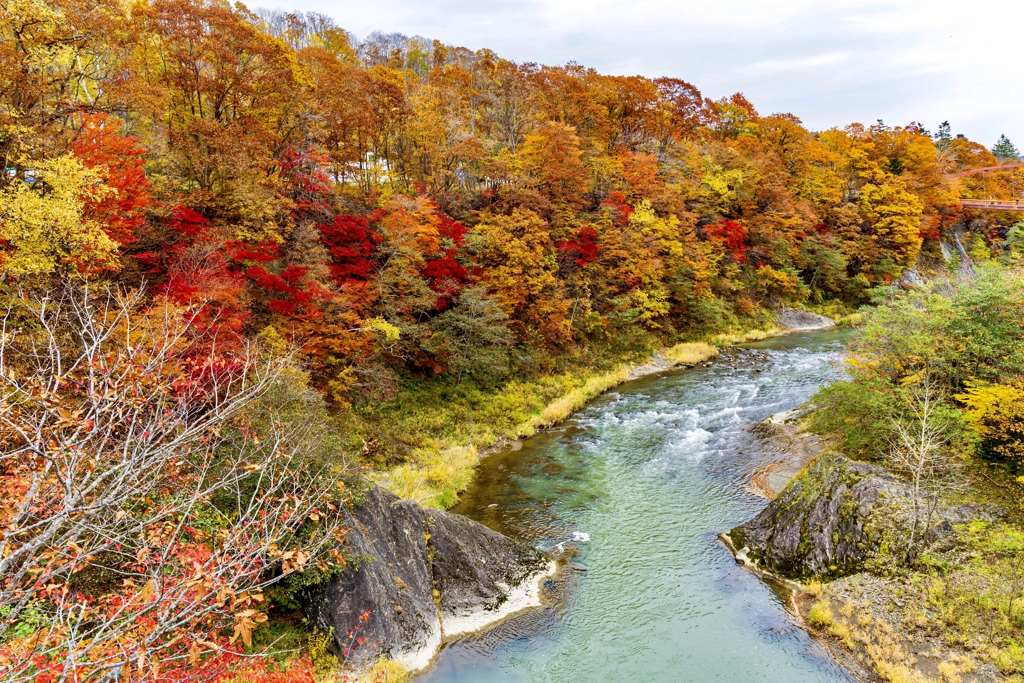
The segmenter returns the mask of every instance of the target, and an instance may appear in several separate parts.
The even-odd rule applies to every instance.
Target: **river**
[[[634,381],[600,398],[562,427],[528,439],[520,450],[488,457],[455,511],[547,551],[577,553],[568,568],[546,586],[549,605],[521,613],[486,631],[445,645],[431,669],[415,679],[417,683],[531,683],[763,681],[781,683],[852,681],[787,611],[785,592],[775,591],[754,574],[737,566],[716,535],[754,516],[767,502],[742,488],[754,469],[772,456],[747,427],[769,415],[802,405],[819,386],[840,376],[843,331],[801,332],[727,351],[709,366],[675,371]]]

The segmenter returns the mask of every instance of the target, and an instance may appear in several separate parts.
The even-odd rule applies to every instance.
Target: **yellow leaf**
[[[135,597],[141,602],[147,602],[153,599],[156,594],[156,583],[155,579],[150,579],[140,590]]]

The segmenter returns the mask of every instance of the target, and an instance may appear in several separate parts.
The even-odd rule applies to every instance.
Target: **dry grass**
[[[586,380],[583,385],[570,391],[552,402],[543,409],[540,413],[518,429],[518,436],[525,437],[534,434],[537,430],[547,428],[557,424],[567,419],[589,402],[609,389],[619,385],[628,379],[631,368],[623,365],[610,372],[595,376]]]
[[[900,633],[884,620],[877,619],[868,611],[858,607],[848,601],[837,609],[834,599],[827,596],[827,589],[820,591],[826,594],[815,602],[805,618],[812,628],[828,633],[887,683],[961,683],[961,675],[974,669],[974,662],[968,658],[955,654],[949,654],[936,668],[937,678],[930,677],[920,670],[918,659],[912,652],[914,648],[904,633]]]
[[[417,449],[410,460],[389,472],[377,481],[403,499],[411,499],[424,506],[444,509],[452,506],[456,502],[458,493],[466,488],[472,477],[473,469],[480,459],[477,446],[470,444]]]
[[[823,585],[819,580],[811,578],[808,582],[804,584],[803,591],[812,597],[819,598],[823,592]]]
[[[662,354],[666,359],[676,365],[694,365],[708,360],[717,356],[719,352],[716,347],[704,342],[698,342],[694,343],[682,343],[665,350]]]
[[[787,329],[777,326],[773,326],[765,329],[756,329],[744,331],[719,334],[711,338],[711,343],[718,347],[725,347],[737,344],[750,342],[761,341],[784,333]]]

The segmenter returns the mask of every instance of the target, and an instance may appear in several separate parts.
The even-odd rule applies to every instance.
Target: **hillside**
[[[304,680],[314,665],[305,660],[281,674],[264,660],[240,660],[239,651],[259,651],[269,611],[275,626],[299,619],[295,597],[306,586],[339,575],[352,560],[336,547],[346,534],[340,509],[360,502],[367,474],[433,506],[450,506],[471,475],[479,451],[563,418],[663,348],[680,364],[703,360],[715,350],[678,343],[739,340],[749,330],[770,326],[780,308],[808,308],[838,319],[871,302],[909,271],[944,267],[943,246],[961,244],[974,260],[1007,258],[1022,236],[1010,213],[969,213],[957,200],[1012,191],[1010,175],[949,177],[999,162],[984,145],[912,122],[809,131],[793,113],[762,113],[740,93],[712,100],[681,79],[606,76],[580,65],[543,66],[397,34],[373,34],[361,42],[325,15],[257,11],[215,0],[8,0],[0,9],[0,304],[4,312],[0,366],[0,488],[11,502],[1,513],[0,669],[12,680],[98,680],[103,676],[213,680],[231,670],[248,680]]]

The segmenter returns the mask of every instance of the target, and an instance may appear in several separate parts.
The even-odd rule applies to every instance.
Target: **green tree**
[[[1004,133],[992,147],[990,151],[1001,161],[1010,160],[1019,160],[1021,157],[1021,152],[1015,146]]]
[[[484,286],[465,289],[458,298],[456,305],[432,321],[434,335],[423,345],[426,349],[446,359],[449,370],[457,373],[459,382],[464,374],[468,374],[482,383],[487,383],[505,375],[508,369],[508,351],[515,337],[507,324],[508,318],[495,297],[489,294]]]
[[[842,252],[840,244],[834,236],[826,234],[808,236],[800,245],[801,264],[804,276],[811,288],[818,288],[832,292],[841,292],[847,280],[847,267],[848,263]]]

